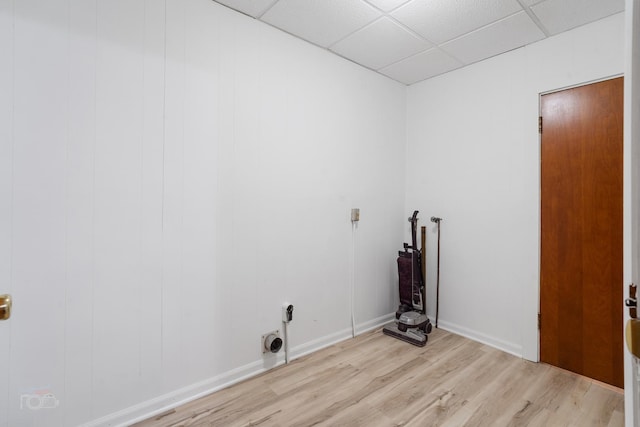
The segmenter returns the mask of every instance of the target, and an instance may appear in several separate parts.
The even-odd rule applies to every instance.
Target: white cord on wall
[[[356,337],[355,314],[355,251],[355,237],[357,226],[357,221],[352,221],[352,249],[351,272],[351,296],[350,300],[351,304],[351,319],[352,333],[352,337]]]
[[[289,364],[289,347],[288,326],[289,322],[283,322],[284,324],[284,336],[285,364]]]

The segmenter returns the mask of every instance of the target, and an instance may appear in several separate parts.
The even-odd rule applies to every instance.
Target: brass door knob
[[[631,354],[640,359],[640,320],[636,319],[628,319],[626,326],[626,341],[627,347]]]
[[[9,319],[11,315],[12,301],[11,296],[7,294],[3,294],[5,295],[0,295],[0,320],[7,320]]]

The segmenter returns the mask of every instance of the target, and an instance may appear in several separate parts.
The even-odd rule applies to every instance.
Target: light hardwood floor
[[[253,378],[137,424],[138,426],[431,426],[624,426],[623,394],[619,391],[549,365],[532,363],[479,343],[435,328],[426,346],[419,348],[384,335],[378,330],[329,347]]]

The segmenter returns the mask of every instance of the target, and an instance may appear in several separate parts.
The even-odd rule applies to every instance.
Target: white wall
[[[11,159],[11,144],[7,142],[12,139],[12,124],[13,120],[12,107],[13,57],[5,54],[12,52],[12,37],[11,16],[4,11],[7,6],[6,1],[1,0],[0,8],[0,51],[3,56],[0,66],[0,294],[11,293],[11,271],[10,262],[11,208],[10,204],[11,194],[11,178],[12,174]],[[0,414],[8,414],[9,378],[9,369],[0,369]],[[0,366],[9,366],[10,356],[6,344],[11,338],[10,326],[4,326],[2,321],[0,325]],[[7,415],[0,415],[0,425],[7,425]]]
[[[624,71],[624,13],[603,20],[409,87],[407,113],[408,119],[407,194],[405,210],[420,209],[426,216],[442,216],[440,326],[491,344],[532,360],[538,359],[537,319],[539,280],[539,140],[537,119],[540,93],[620,74]],[[429,316],[435,316],[435,226],[430,223],[428,253]]]
[[[53,0],[0,0],[0,293],[11,292],[15,298],[14,317],[0,324],[0,426],[64,426],[123,422],[276,365],[283,357],[263,357],[259,347],[261,334],[281,327],[280,306],[285,299],[296,305],[290,334],[293,357],[350,336],[351,207],[361,208],[361,223],[355,233],[356,320],[359,331],[381,323],[396,308],[395,253],[402,242],[404,229],[405,87],[208,0]],[[20,408],[20,396],[44,390],[55,394],[60,407],[35,411]]]

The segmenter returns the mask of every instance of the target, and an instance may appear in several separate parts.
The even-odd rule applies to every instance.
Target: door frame
[[[625,186],[623,193],[623,270],[624,284],[635,283],[640,285],[640,254],[634,250],[640,242],[640,211],[633,208],[640,200],[640,175],[638,171],[640,164],[640,105],[632,101],[640,96],[640,44],[638,40],[640,33],[640,7],[635,0],[625,0],[625,29],[624,38],[625,48],[624,57],[625,61],[624,104],[623,181]],[[625,385],[625,425],[629,427],[640,427],[640,397],[638,371],[638,363],[625,348],[624,353]],[[624,323],[628,322],[629,316],[628,310],[624,309]]]

